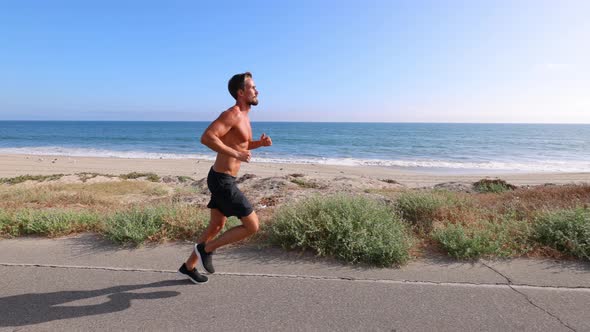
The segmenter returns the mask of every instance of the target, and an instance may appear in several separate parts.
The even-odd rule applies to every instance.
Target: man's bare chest
[[[246,143],[252,140],[252,132],[251,127],[249,122],[246,122],[236,126],[230,130],[226,136],[228,136],[227,138],[233,142],[239,144]]]

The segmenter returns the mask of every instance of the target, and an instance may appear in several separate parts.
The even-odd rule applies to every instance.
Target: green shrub
[[[12,215],[3,209],[0,209],[0,236],[4,235],[13,236],[18,236],[20,233],[18,227],[14,221],[14,219]]]
[[[95,230],[99,224],[100,218],[98,214],[90,211],[83,211],[63,210],[59,209],[53,210],[42,210],[24,209],[13,214],[12,218],[12,235],[43,235],[56,236],[70,234],[76,232],[88,231]]]
[[[158,182],[160,181],[160,177],[156,174],[152,173],[149,173],[146,177],[146,179],[152,182]]]
[[[535,239],[540,243],[556,249],[562,252],[576,256],[576,257],[590,259],[590,210],[579,208],[577,209],[559,210],[542,214],[535,220],[534,229]]]
[[[110,239],[115,242],[121,243],[130,242],[137,245],[143,242],[161,230],[164,220],[165,209],[161,207],[140,208],[135,207],[127,211],[118,212],[108,218],[105,227],[105,235]]]
[[[194,239],[208,226],[209,216],[209,212],[202,209],[197,209],[189,205],[177,205],[163,204],[161,205],[149,207],[137,206],[127,210],[118,212],[109,217],[104,227],[104,233],[106,237],[117,243],[129,243],[138,245],[146,241],[158,241],[167,239],[180,240]]]
[[[361,197],[338,195],[325,197],[316,196],[297,203],[286,205],[278,209],[274,216],[271,224],[266,231],[270,242],[289,249],[311,249],[321,256],[329,255],[348,262],[362,262],[379,266],[388,266],[405,263],[409,257],[410,237],[399,217],[384,203]]]
[[[502,257],[520,256],[531,249],[530,239],[529,241],[531,231],[528,223],[507,218],[500,222],[480,221],[469,226],[461,224],[448,224],[433,231],[432,236],[450,256],[461,259],[473,259],[485,256]]]
[[[0,183],[2,183],[11,184],[11,185],[20,183],[31,180],[32,181],[36,181],[40,182],[47,181],[57,180],[64,176],[64,174],[55,174],[53,175],[27,175],[19,176],[11,178],[2,178],[0,179]]]
[[[395,203],[395,207],[403,219],[418,227],[418,229],[428,232],[432,229],[432,224],[441,208],[446,205],[446,199],[441,195],[434,192],[405,192],[399,196]]]
[[[321,185],[313,181],[308,181],[304,179],[300,178],[295,178],[291,180],[291,182],[296,184],[303,188],[307,188],[316,189],[321,188]]]
[[[152,182],[159,182],[160,178],[157,174],[153,173],[148,173],[130,172],[132,173],[124,174],[120,175],[119,177],[126,180],[129,179],[137,179],[142,177],[146,177],[146,179]]]
[[[189,182],[190,181],[194,181],[194,179],[188,176],[177,176],[178,181],[181,183]]]
[[[79,173],[75,173],[82,182],[86,182],[89,180],[97,177],[100,176],[111,178],[116,177],[115,175],[110,174],[106,174],[91,172],[83,172]]]
[[[210,213],[209,210],[195,208],[190,205],[176,204],[174,205],[164,205],[163,222],[160,232],[158,232],[152,236],[151,240],[161,240],[165,239],[174,240],[194,240],[203,232],[208,225]],[[234,218],[229,218],[227,224]]]
[[[484,193],[501,193],[506,191],[510,191],[516,189],[516,186],[510,184],[503,180],[499,179],[483,179],[473,183],[473,187],[477,192]]]

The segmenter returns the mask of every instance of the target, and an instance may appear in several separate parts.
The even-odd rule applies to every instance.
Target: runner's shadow
[[[37,324],[57,320],[110,313],[128,309],[131,305],[131,300],[171,298],[181,293],[174,291],[160,291],[145,293],[129,293],[132,291],[147,288],[164,287],[185,284],[182,280],[168,280],[148,284],[124,285],[95,290],[81,291],[65,291],[46,293],[31,293],[0,298],[0,327],[12,326],[11,327]],[[69,306],[64,304],[75,301],[94,298],[107,295],[109,301],[93,305]]]

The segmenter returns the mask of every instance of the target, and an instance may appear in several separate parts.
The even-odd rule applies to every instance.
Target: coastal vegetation
[[[132,172],[127,174],[123,174],[119,176],[122,179],[131,179],[146,178],[148,181],[157,182],[161,179],[160,178],[157,174],[153,173],[146,173]]]
[[[37,181],[41,182],[46,181],[56,180],[60,179],[63,175],[64,174],[54,174],[52,175],[29,175],[19,176],[11,178],[0,178],[0,183],[9,184],[15,184],[22,183],[26,181]]]
[[[383,202],[359,196],[349,196],[337,194],[329,197],[314,196],[301,201],[284,205],[277,210],[266,228],[270,243],[281,246],[287,249],[309,249],[321,256],[331,256],[352,263],[360,262],[380,266],[390,266],[394,264],[404,264],[409,258],[409,252],[412,237],[403,221],[393,209]]]
[[[531,256],[590,260],[590,184],[581,184],[517,187],[502,181],[479,181],[467,187],[406,188],[393,181],[385,183],[391,187],[367,188],[368,181],[353,189],[336,188],[336,183],[307,177],[261,178],[243,177],[241,185],[259,212],[262,226],[259,235],[249,240],[254,243],[279,246],[289,250],[310,250],[318,255],[334,257],[346,262],[383,266],[401,265],[418,256],[443,254],[458,259]],[[25,176],[0,180],[0,238],[36,235],[54,237],[84,232],[96,232],[117,243],[139,245],[143,243],[194,239],[207,226],[209,212],[205,207],[208,196],[205,181],[184,177],[162,177],[149,173],[131,173],[120,176],[91,173],[71,175]],[[229,218],[226,228],[240,224],[236,218]],[[318,185],[308,186],[300,183],[313,183]]]
[[[474,183],[473,186],[475,191],[483,193],[499,193],[507,191],[516,189],[516,186],[510,184],[503,180],[499,179],[483,179]]]

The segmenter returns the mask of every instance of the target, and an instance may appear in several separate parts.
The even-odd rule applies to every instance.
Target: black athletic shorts
[[[220,210],[226,217],[234,216],[241,218],[249,215],[254,211],[250,203],[243,193],[239,190],[236,184],[236,177],[223,173],[215,172],[212,167],[207,178],[207,184],[211,194],[211,199],[207,206],[208,208]]]

